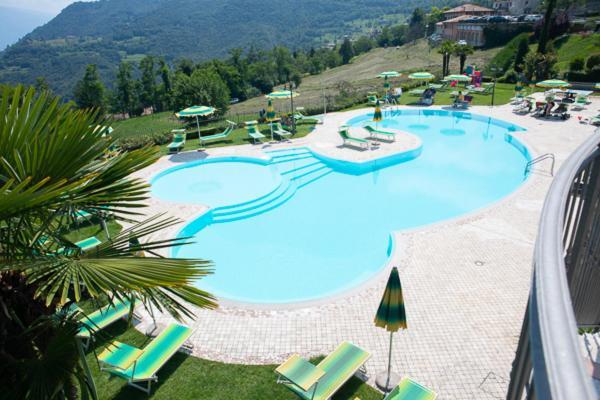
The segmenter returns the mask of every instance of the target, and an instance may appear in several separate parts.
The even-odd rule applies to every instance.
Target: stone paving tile
[[[373,325],[373,320],[391,265],[399,266],[404,292],[409,329],[394,335],[392,368],[402,375],[408,375],[438,392],[440,399],[497,399],[505,396],[530,286],[532,256],[538,221],[545,194],[551,182],[546,166],[539,166],[523,186],[503,200],[486,208],[459,218],[412,230],[395,233],[398,245],[386,270],[359,288],[338,297],[307,305],[269,308],[234,304],[224,301],[216,311],[196,310],[194,321],[184,321],[193,327],[194,355],[217,361],[252,364],[279,363],[295,352],[307,357],[331,352],[342,340],[349,340],[371,352],[373,356],[367,364],[369,384],[373,384],[376,372],[386,369],[389,334]],[[587,137],[594,132],[593,127],[578,124],[576,120],[547,122],[512,114],[508,107],[473,107],[473,111],[514,122],[530,130],[514,134],[528,145],[534,154],[555,153],[558,165]],[[358,110],[353,112],[327,115],[329,121],[306,138],[275,146],[279,148],[337,141],[331,128],[366,110]],[[149,214],[166,211],[171,215],[184,219],[205,211],[205,206],[174,205],[150,199]],[[207,156],[196,152],[162,159],[138,175],[145,179],[177,163]],[[210,156],[241,154],[263,156],[264,147],[246,145],[212,150]],[[600,105],[597,98],[582,115],[591,115]],[[143,310],[145,317],[139,327],[142,331],[151,321]],[[170,316],[158,315],[160,323],[171,321]],[[176,228],[162,233],[165,237],[176,233]],[[346,149],[335,147],[341,153]]]

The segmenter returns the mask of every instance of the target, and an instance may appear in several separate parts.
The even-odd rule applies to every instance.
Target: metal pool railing
[[[580,345],[577,328],[600,326],[600,133],[598,130],[567,159],[554,179],[545,201],[535,246],[532,285],[515,359],[513,363],[507,400],[537,399],[568,400],[598,399]]]

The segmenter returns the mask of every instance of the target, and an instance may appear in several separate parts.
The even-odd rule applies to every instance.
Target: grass
[[[124,138],[141,135],[146,135],[163,134],[174,129],[180,129],[185,127],[185,124],[177,119],[171,111],[167,111],[146,116],[138,117],[120,121],[116,121],[111,125],[114,130],[113,135],[118,138]]]
[[[102,228],[99,221],[93,218],[90,222],[80,222],[78,227],[65,235],[66,238],[72,242],[76,242],[90,237],[95,235],[102,243],[108,240],[105,232]],[[112,237],[116,236],[122,229],[121,225],[112,219],[107,222],[107,226],[110,236]]]
[[[600,53],[600,34],[596,33],[597,34],[587,35],[572,34],[555,40],[554,45],[557,51],[559,60],[558,65],[561,72],[568,71],[570,62],[574,59],[580,57],[585,60],[589,55]],[[536,50],[537,45],[533,46]]]
[[[231,133],[227,139],[221,140],[217,140],[210,142],[205,142],[205,147],[209,148],[240,145],[245,144],[251,144],[252,142],[251,138],[249,137],[245,128],[238,128]],[[305,136],[313,130],[315,126],[314,124],[299,124],[297,127],[297,133],[292,137],[296,138],[300,138]],[[200,145],[198,139],[191,139],[186,141],[183,151],[199,149]],[[260,130],[266,137],[264,141],[270,140],[271,135],[269,125],[263,124],[258,126]],[[161,152],[164,154],[168,154],[167,144],[163,146],[161,146]]]
[[[294,400],[299,398],[282,385],[276,383],[275,365],[263,365],[255,366],[214,362],[178,353],[171,358],[158,373],[159,383],[153,383],[150,397],[136,389],[127,386],[124,380],[114,378],[110,379],[108,373],[100,371],[93,352],[87,354],[87,360],[92,372],[100,400],[126,400],[165,399],[190,400],[194,399],[213,400],[229,399],[258,400]],[[148,338],[133,328],[128,330],[125,322],[121,321],[105,330],[105,335],[96,342],[96,351],[100,352],[106,344],[106,338],[110,337],[116,340],[142,348],[149,342]],[[377,391],[356,378],[352,378],[333,398],[337,400],[352,399],[357,396],[364,400],[380,400],[383,396]],[[311,362],[317,362],[321,359],[315,359]]]

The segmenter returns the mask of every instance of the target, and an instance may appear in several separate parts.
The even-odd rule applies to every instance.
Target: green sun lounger
[[[92,214],[86,211],[82,210],[78,210],[74,212],[74,216],[76,221],[79,222],[83,220],[89,221],[93,216]]]
[[[81,251],[87,251],[95,247],[96,247],[102,243],[99,239],[94,236],[90,237],[74,243],[75,245],[81,249]],[[65,249],[62,247],[57,250],[57,254],[61,254],[65,253]],[[70,254],[69,250],[67,253]]]
[[[341,137],[343,140],[343,144],[346,145],[357,146],[359,147],[368,149],[369,147],[369,142],[366,140],[361,138],[357,138],[350,135],[348,127],[341,127],[338,132]]]
[[[249,136],[253,141],[254,145],[255,144],[262,141],[266,136],[259,131],[258,126],[258,122],[256,121],[248,121],[245,123],[247,132]]]
[[[102,369],[114,375],[126,380],[128,384],[149,394],[151,390],[151,383],[158,381],[157,373],[160,369],[182,346],[192,333],[190,328],[177,324],[171,324],[143,349],[138,349],[132,346],[113,341],[97,358],[102,364]]]
[[[235,129],[236,123],[231,121],[227,120],[228,125],[227,127],[223,132],[215,134],[204,136],[200,136],[199,139],[200,146],[203,147],[205,142],[210,141],[224,139],[226,139],[233,131]]]
[[[370,137],[381,137],[395,141],[395,139],[396,133],[394,132],[382,130],[374,128],[370,125],[366,125],[365,124],[364,129],[368,131],[370,135]]]
[[[409,378],[404,377],[396,387],[386,396],[384,400],[436,400],[437,394],[431,390],[421,385]]]
[[[272,122],[271,125],[273,130],[273,134],[277,136],[281,139],[286,138],[292,136],[292,133],[288,131],[283,128],[280,122]]]
[[[169,153],[174,152],[178,152],[182,150],[184,146],[186,141],[186,137],[185,130],[183,129],[177,129],[171,131],[173,134],[173,138],[171,142],[167,147],[169,152]]]
[[[107,327],[120,319],[127,317],[129,313],[131,304],[129,301],[123,301],[115,300],[113,304],[109,304],[87,315],[83,315],[80,319],[84,326],[77,332],[77,337],[86,341],[85,345],[87,346],[95,333]],[[82,313],[82,311],[77,309],[73,309],[78,311]]]
[[[414,89],[409,91],[409,95],[414,96],[422,96],[424,93],[426,89]]]
[[[292,356],[275,370],[278,375],[278,383],[282,383],[301,398],[305,400],[325,400],[330,398],[357,372],[361,370],[365,373],[364,365],[371,356],[368,352],[348,342],[344,342],[316,366],[296,355]]]
[[[297,123],[307,122],[308,123],[322,124],[323,120],[319,118],[315,117],[311,117],[307,116],[302,113],[303,107],[297,107],[294,115],[294,119],[295,119]]]

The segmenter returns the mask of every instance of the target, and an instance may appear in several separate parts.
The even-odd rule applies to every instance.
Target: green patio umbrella
[[[276,118],[276,114],[274,108],[272,104],[272,99],[270,98],[269,97],[268,102],[266,116],[266,120],[269,122],[273,122]],[[271,141],[273,141],[273,129],[272,124],[270,124],[271,130]]]
[[[450,81],[467,82],[471,81],[471,77],[467,76],[468,75],[452,74],[452,75],[445,76],[443,80],[446,81]]]
[[[395,71],[386,71],[381,73],[377,76],[380,78],[381,78],[400,77],[401,75],[399,72]]]
[[[198,133],[200,138],[200,130],[198,117],[202,117],[212,115],[216,110],[215,108],[207,106],[192,106],[187,108],[176,113],[175,115],[179,118],[195,117],[197,125]]]
[[[280,91],[275,91],[268,94],[265,96],[269,99],[290,99],[292,119],[292,130],[295,134],[295,128],[294,107],[293,98],[297,97],[299,94],[290,90],[278,90]]]
[[[600,83],[596,83],[594,88],[596,89],[600,89]]]
[[[572,85],[568,82],[561,80],[546,80],[537,83],[536,86],[544,88],[559,88],[568,87]]]
[[[376,380],[377,385],[385,391],[389,391],[397,384],[398,376],[391,371],[391,361],[393,333],[401,329],[407,329],[407,322],[401,285],[397,267],[393,267],[391,272],[381,301],[374,320],[375,326],[383,328],[390,332],[390,340],[388,366],[387,370],[378,374]]]
[[[382,114],[379,100],[377,100],[373,116],[373,120],[376,124],[376,128],[377,127],[377,123],[381,121],[382,119]]]
[[[436,77],[432,74],[428,72],[414,72],[416,73],[411,73],[408,77],[409,79],[416,80],[431,80],[435,78]]]

